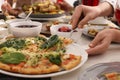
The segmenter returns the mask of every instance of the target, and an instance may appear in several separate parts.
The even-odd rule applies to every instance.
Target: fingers
[[[100,33],[97,35],[96,36],[93,40],[89,45],[89,47],[93,48],[94,47],[98,44],[103,40],[103,35],[102,37]]]
[[[73,29],[77,26],[79,18],[80,18],[82,11],[82,7],[81,6],[77,6],[75,9],[74,13],[73,13],[71,22],[73,27]]]
[[[100,43],[102,44],[99,44],[92,48],[90,48],[86,50],[89,55],[92,55],[104,53],[106,51],[107,47],[106,48],[104,43]]]
[[[102,39],[102,37],[97,40],[99,41],[95,41],[96,39],[92,42],[92,47],[89,48],[91,49],[87,49],[87,51],[89,55],[93,55],[103,53],[106,51],[109,46],[111,42],[111,39],[108,37],[103,37]]]
[[[87,15],[82,19],[81,20],[78,24],[79,29],[80,28],[84,28],[82,27],[91,19],[89,15]]]

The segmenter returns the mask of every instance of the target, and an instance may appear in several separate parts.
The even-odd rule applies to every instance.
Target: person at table
[[[21,0],[5,0],[1,7],[2,11],[5,12],[7,11],[8,14],[17,15],[22,11],[19,9],[13,9],[12,6],[13,2],[14,3],[13,1],[16,1],[16,7],[18,8],[19,7],[20,9],[21,6],[31,4],[31,1],[29,0],[25,0],[21,2]]]
[[[67,11],[71,11],[72,10],[81,3],[81,0],[77,0],[73,2],[73,6],[71,6],[68,2],[67,4],[66,0],[62,0],[64,1],[58,3],[63,10]]]
[[[116,4],[116,0],[106,0],[105,2],[101,3],[97,6],[92,7],[90,6],[81,5],[77,6],[74,12],[72,18],[72,22],[71,20],[73,28],[75,28],[77,25],[79,29],[80,28],[81,28],[89,21],[96,18],[96,17],[103,16],[113,16],[114,12],[115,4]],[[119,44],[120,40],[120,30],[114,29],[106,29],[98,33],[91,43],[89,44],[90,48],[88,49],[87,50],[88,54],[91,55],[103,53],[107,50],[111,42],[118,42]],[[84,18],[80,21],[78,21],[80,16],[82,15],[80,14],[84,15]]]
[[[19,11],[14,9],[13,10],[11,5],[13,4],[13,0],[6,0],[8,1],[4,3],[1,7],[3,11],[9,11],[7,12],[13,15],[18,15],[19,13]],[[68,3],[64,0],[62,1],[64,2],[58,3],[56,4],[60,4],[59,5],[63,10],[68,11],[73,9],[73,7]],[[21,0],[17,0],[17,4],[16,7],[20,7],[24,5],[30,5],[31,4],[31,0],[25,0],[21,2]],[[36,1],[40,1],[38,0],[32,0],[35,2]]]

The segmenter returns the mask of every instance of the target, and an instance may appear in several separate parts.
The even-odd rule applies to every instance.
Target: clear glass
[[[120,0],[117,0],[116,4],[115,15],[117,21],[120,26]]]

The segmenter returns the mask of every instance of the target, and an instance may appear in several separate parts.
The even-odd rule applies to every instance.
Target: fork
[[[77,30],[79,28],[75,27],[77,28],[72,29],[70,33],[70,39],[72,36],[73,32]]]

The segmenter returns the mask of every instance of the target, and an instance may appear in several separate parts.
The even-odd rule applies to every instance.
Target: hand
[[[101,11],[99,10],[102,10],[95,6],[96,7],[94,7],[82,5],[80,5],[76,7],[74,12],[72,18],[71,22],[74,29],[77,25],[80,29],[81,28],[89,21],[99,16]],[[82,14],[82,18],[84,15],[84,17],[80,22],[79,19],[81,17]]]
[[[4,14],[6,14],[7,11],[7,15],[6,16],[10,14],[13,15],[17,16],[21,11],[22,13],[22,10],[18,9],[12,9],[11,5],[7,2],[3,3],[5,4],[2,4],[1,8]]]
[[[89,47],[91,48],[87,49],[87,51],[89,55],[93,55],[103,53],[106,51],[112,41],[114,41],[115,36],[115,32],[117,32],[113,29],[106,29],[98,33],[94,39],[89,45]]]
[[[58,3],[62,10],[69,11],[71,11],[73,8],[71,5],[64,0],[63,1]]]
[[[12,9],[11,5],[7,2],[6,2],[2,4],[1,8],[3,12],[4,12],[8,11]]]

